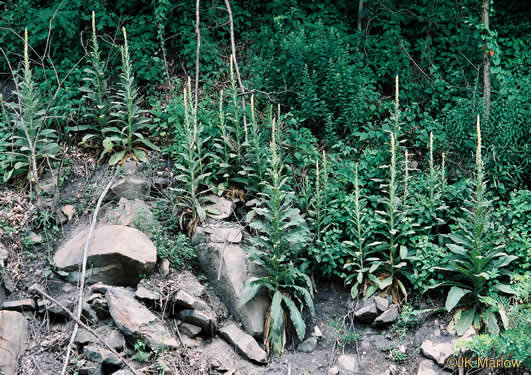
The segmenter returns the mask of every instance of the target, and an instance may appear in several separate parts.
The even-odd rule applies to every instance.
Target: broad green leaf
[[[467,310],[460,310],[456,313],[454,317],[455,321],[455,325],[456,331],[459,336],[462,336],[469,328],[471,326],[475,316],[475,309],[469,309]]]
[[[445,306],[447,311],[449,312],[453,310],[456,305],[458,304],[462,297],[471,292],[470,291],[470,290],[463,289],[459,287],[455,286],[453,286],[448,293]]]
[[[259,279],[256,277],[250,277],[245,284],[244,288],[242,292],[242,296],[239,305],[240,307],[244,305],[248,302],[255,297],[255,295],[259,292],[262,287],[261,283],[254,282]]]
[[[489,334],[497,336],[498,335],[500,331],[496,318],[495,313],[491,311],[487,311],[486,313],[485,311],[483,318],[486,324],[487,330]]]
[[[126,151],[124,150],[117,153],[113,154],[109,160],[108,164],[110,165],[114,165],[118,163],[125,155]]]
[[[296,331],[299,340],[304,340],[305,333],[306,329],[306,325],[303,318],[301,313],[295,303],[288,297],[284,295],[283,300],[287,307],[289,312],[291,321]]]
[[[284,332],[284,319],[283,317],[284,313],[281,305],[282,299],[282,295],[280,291],[276,291],[273,296],[270,313],[271,320],[270,325],[269,339],[274,353],[279,354],[283,353],[284,347],[284,342],[283,338]]]

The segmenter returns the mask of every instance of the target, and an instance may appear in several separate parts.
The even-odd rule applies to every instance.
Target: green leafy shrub
[[[276,18],[273,27],[263,27],[256,38],[264,42],[256,45],[252,53],[253,59],[251,65],[254,71],[261,72],[254,81],[256,87],[266,91],[277,91],[284,90],[282,94],[277,95],[282,102],[289,107],[293,107],[295,115],[301,119],[308,128],[322,137],[331,145],[340,137],[351,135],[363,128],[371,128],[376,125],[373,121],[377,95],[371,78],[374,74],[364,66],[362,54],[359,50],[356,38],[335,27],[301,17],[298,13]]]
[[[519,257],[518,261],[511,263],[510,267],[523,274],[531,268],[531,240],[530,236],[531,230],[531,192],[528,190],[521,190],[510,193],[510,198],[507,204],[503,204],[499,209],[493,213],[493,217],[498,223],[498,230],[504,233],[505,247],[505,253]]]
[[[411,263],[412,270],[409,279],[414,289],[419,292],[423,293],[431,288],[445,280],[445,276],[442,272],[437,272],[436,267],[445,266],[447,265],[447,252],[444,248],[432,243],[429,235],[419,235],[421,236],[416,236],[414,245],[415,253]],[[437,291],[443,292],[439,288]]]
[[[314,315],[313,296],[313,286],[309,276],[300,270],[304,248],[311,239],[307,224],[297,208],[293,208],[294,200],[294,193],[287,190],[286,179],[283,174],[283,165],[278,152],[275,131],[275,122],[273,128],[269,159],[270,168],[267,173],[268,181],[263,183],[263,189],[260,195],[262,205],[250,212],[257,217],[250,222],[250,227],[256,231],[257,235],[252,238],[251,245],[247,249],[251,260],[265,269],[265,276],[250,278],[246,284],[241,303],[243,305],[253,298],[260,290],[266,289],[272,299],[265,331],[265,340],[274,354],[281,354],[284,350],[286,339],[286,330],[290,321],[293,326],[300,341],[305,337],[306,326],[302,313],[303,307],[307,306]]]

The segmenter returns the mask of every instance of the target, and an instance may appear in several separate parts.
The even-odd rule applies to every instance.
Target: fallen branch
[[[42,290],[41,290],[39,286],[34,286],[31,290],[38,293],[55,304],[68,314],[71,319],[77,324],[94,336],[102,345],[114,355],[127,367],[136,375],[141,375],[124,357],[115,350],[107,344],[105,343],[103,339],[88,326],[84,323],[78,318],[67,308],[55,299]]]
[[[82,264],[82,268],[80,280],[78,300],[77,310],[74,328],[69,343],[68,343],[66,356],[62,370],[61,375],[65,375],[69,362],[72,346],[75,340],[77,333],[83,305],[83,300],[85,283],[86,267],[90,240],[97,222],[97,217],[103,200],[110,188],[116,176],[116,170],[112,177],[100,195],[95,209],[93,215],[91,224],[85,244],[83,252]]]

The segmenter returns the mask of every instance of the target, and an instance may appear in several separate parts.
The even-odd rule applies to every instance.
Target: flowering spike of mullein
[[[481,162],[481,136],[480,121],[480,117],[481,116],[477,115],[476,129],[477,135],[477,140],[476,159],[476,165],[479,165]]]
[[[232,83],[234,81],[234,77],[233,62],[233,56],[231,53],[230,58],[230,77]]]
[[[254,98],[254,95],[255,94],[251,95],[251,118],[253,123],[255,123],[256,120],[255,117]]]
[[[398,107],[399,105],[399,78],[398,73],[395,77],[395,106]]]
[[[96,34],[95,17],[95,13],[96,12],[92,11],[92,31],[94,36]]]
[[[127,36],[125,27],[122,27],[122,30],[124,38],[124,45],[125,53],[128,54],[128,47]]]
[[[408,194],[408,185],[409,173],[408,156],[408,152],[406,149],[404,153],[405,160],[404,164],[405,168],[404,188],[404,203],[406,202]]]
[[[434,167],[433,166],[433,132],[430,132],[429,148],[430,164],[430,168]]]
[[[28,31],[26,27],[25,31],[24,44],[24,64],[26,69],[29,69],[29,54]]]

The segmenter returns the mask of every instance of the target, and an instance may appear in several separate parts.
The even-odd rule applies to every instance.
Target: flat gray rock
[[[355,311],[354,315],[357,320],[364,323],[369,323],[373,321],[378,315],[378,311],[375,302],[372,300],[370,300],[362,307],[356,311]]]
[[[227,244],[211,242],[203,242],[196,245],[201,267],[215,288],[216,292],[232,314],[241,321],[244,327],[245,331],[255,337],[263,336],[264,330],[265,317],[269,304],[269,300],[266,296],[261,294],[256,296],[246,304],[242,306],[240,302],[243,295],[243,291],[245,283],[249,277],[256,275],[256,269],[253,270],[247,254],[242,247],[236,244]]]
[[[146,177],[140,176],[129,175],[121,178],[112,185],[110,189],[112,193],[116,196],[120,198],[124,198],[132,200],[137,199],[141,199],[145,197],[149,194],[150,187],[150,182]]]
[[[14,311],[0,311],[0,373],[7,375],[15,375],[17,371],[17,359],[24,351],[28,337],[28,323],[22,314]]]
[[[249,359],[255,362],[263,364],[267,363],[267,354],[258,344],[254,338],[240,329],[234,322],[229,322],[222,327],[219,331],[219,335],[233,345],[243,354]]]
[[[89,283],[101,282],[112,285],[136,285],[143,274],[149,273],[155,265],[157,256],[157,251],[154,245],[146,235],[136,229],[119,225],[100,225],[94,231],[89,246],[87,261],[87,276]],[[77,281],[80,277],[79,267],[82,262],[83,252],[88,233],[88,227],[78,232],[58,249],[53,258],[58,269],[69,273],[67,278],[71,281]]]
[[[434,360],[440,367],[444,367],[448,358],[453,355],[456,350],[456,344],[459,338],[453,337],[448,338],[443,336],[432,339],[425,340],[421,346],[421,351],[423,355],[427,358]]]
[[[383,312],[387,310],[389,306],[389,301],[385,298],[378,296],[374,296],[373,299],[376,305],[377,309],[381,312]]]
[[[449,374],[441,369],[439,366],[432,361],[427,359],[425,359],[420,362],[416,375],[442,375]]]
[[[206,334],[214,335],[216,328],[216,320],[211,312],[193,310],[189,309],[185,309],[178,313],[178,318],[184,322],[193,324],[201,327]]]
[[[133,292],[123,288],[108,288],[106,294],[107,302],[110,314],[116,325],[124,335],[131,337],[135,340],[139,339],[145,342],[150,348],[154,349],[162,347],[167,347],[176,348],[178,344],[173,335],[164,325],[162,321],[143,305],[135,299]]]
[[[315,349],[317,345],[317,337],[315,336],[311,336],[302,342],[298,345],[297,350],[300,352],[308,353],[312,353]]]
[[[392,306],[377,317],[374,321],[375,324],[389,324],[394,322],[398,319],[399,315],[398,308],[396,305],[392,305]]]
[[[358,361],[354,356],[344,354],[338,357],[337,363],[338,367],[347,374],[353,374],[359,371],[360,367],[360,365]]]

